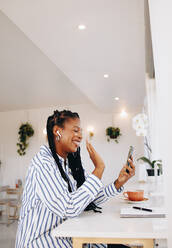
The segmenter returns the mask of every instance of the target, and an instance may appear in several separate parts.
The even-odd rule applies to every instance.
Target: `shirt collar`
[[[63,167],[63,169],[65,169],[66,171],[65,164],[66,164],[66,167],[68,166],[68,159],[66,157],[66,163],[65,162],[65,159],[62,157],[57,153],[58,156],[61,163]]]
[[[43,155],[50,156],[52,159],[52,154],[50,148],[46,145],[42,145],[40,149],[40,150]],[[57,154],[61,163],[64,170],[66,170],[64,163],[65,159],[64,161],[64,157],[63,159],[59,154]],[[68,167],[68,159],[66,159],[66,167]]]
[[[62,157],[57,153],[56,153],[61,161],[64,163],[64,161],[65,161],[63,157]]]

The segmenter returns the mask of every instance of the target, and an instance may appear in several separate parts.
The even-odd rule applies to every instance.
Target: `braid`
[[[72,174],[74,178],[77,182],[77,188],[78,188],[84,183],[85,179],[84,170],[82,166],[80,152],[80,147],[79,149],[78,147],[77,152],[73,153],[69,153],[68,156],[69,166],[70,170],[71,168]],[[95,212],[99,212],[101,213],[101,211],[100,211],[101,207],[96,206],[92,201],[85,209],[84,211],[88,211],[93,210]]]
[[[80,146],[77,151],[78,152],[73,153],[69,153],[68,156],[69,166],[70,170],[71,168],[72,174],[74,178],[77,182],[77,188],[78,188],[84,183],[85,179],[84,172],[81,161],[80,152]]]
[[[60,127],[64,127],[64,125],[65,121],[71,118],[73,119],[75,118],[79,118],[79,117],[78,113],[67,110],[60,111],[56,110],[53,115],[48,117],[47,124],[47,131],[48,141],[50,149],[58,167],[62,177],[67,183],[69,192],[72,192],[68,177],[63,169],[58,156],[56,152],[55,145],[54,141],[53,128],[56,125]],[[78,188],[84,183],[85,179],[84,171],[82,166],[80,154],[80,148],[78,148],[77,152],[68,154],[69,168],[71,169],[73,177],[77,182],[77,188]],[[102,209],[98,207],[92,202],[86,207],[87,208],[83,211],[87,211],[92,210],[96,212],[102,212],[100,211],[95,209]]]
[[[56,152],[54,141],[53,130],[55,115],[57,114],[56,112],[55,114],[56,110],[53,115],[49,117],[48,116],[47,125],[47,133],[49,146],[52,153],[54,160],[55,158],[56,164],[57,164],[61,174],[63,178],[68,184],[68,188],[70,192],[72,191],[70,186],[69,181],[65,173],[59,160],[59,158]]]

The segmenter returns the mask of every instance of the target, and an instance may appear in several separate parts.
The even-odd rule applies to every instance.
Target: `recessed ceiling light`
[[[119,99],[119,97],[115,97],[115,100],[118,101]]]
[[[85,30],[86,28],[86,26],[82,24],[81,23],[78,27],[79,30]]]
[[[110,76],[108,74],[104,74],[104,78],[108,78]]]

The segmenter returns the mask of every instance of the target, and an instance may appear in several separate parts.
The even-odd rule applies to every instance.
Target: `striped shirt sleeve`
[[[124,188],[123,186],[119,189],[117,190],[115,186],[115,183],[113,182],[108,185],[104,186],[103,187],[99,192],[94,201],[95,204],[97,205],[102,204],[102,203],[107,201],[110,198],[118,195],[123,192]],[[84,171],[86,179],[88,177],[88,173],[85,171]]]
[[[101,181],[97,177],[92,174],[88,176],[86,180],[81,187],[80,186],[77,190],[70,193],[68,190],[68,185],[61,176],[58,170],[56,170],[52,167],[50,163],[41,163],[38,157],[33,161],[37,166],[37,193],[38,197],[46,206],[50,211],[59,216],[63,218],[75,217],[81,213],[85,209],[88,204],[94,200],[103,186]]]
[[[118,195],[123,192],[124,188],[123,186],[119,189],[117,190],[114,184],[114,182],[110,184],[101,189],[96,198],[94,201],[94,203],[98,205],[101,204],[106,201],[110,198]]]

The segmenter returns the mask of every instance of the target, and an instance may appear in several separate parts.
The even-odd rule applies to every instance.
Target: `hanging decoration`
[[[22,156],[26,154],[26,148],[28,147],[29,143],[27,143],[28,138],[32,137],[34,135],[34,131],[32,125],[27,122],[27,123],[21,125],[19,128],[18,135],[19,133],[19,142],[17,144],[18,149],[17,151],[20,156]]]
[[[120,142],[118,140],[121,135],[122,135],[119,127],[108,127],[106,130],[107,140],[109,143],[110,139],[114,139],[115,142],[118,143]]]

